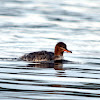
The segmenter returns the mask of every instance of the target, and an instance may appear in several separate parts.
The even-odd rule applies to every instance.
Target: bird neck
[[[63,51],[57,46],[55,47],[54,56],[63,56]]]

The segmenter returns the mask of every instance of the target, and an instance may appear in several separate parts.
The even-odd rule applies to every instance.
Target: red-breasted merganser
[[[55,49],[53,54],[53,52],[43,51],[34,52],[26,54],[19,58],[22,60],[27,61],[37,62],[48,61],[55,60],[53,61],[58,60],[63,60],[63,55],[64,51],[69,52],[67,53],[72,53],[72,51],[69,51],[67,48],[66,44],[62,42],[60,42],[56,44]]]

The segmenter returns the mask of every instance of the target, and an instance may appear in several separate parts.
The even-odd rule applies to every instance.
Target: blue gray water
[[[31,100],[69,100],[100,100],[100,1],[98,0],[0,0],[0,58],[0,99],[3,100],[26,100],[24,99]],[[49,64],[38,64],[21,61],[12,60],[8,58],[17,58],[21,56],[26,53],[43,50],[54,51],[55,44],[60,41],[66,43],[69,50],[73,52],[72,54],[64,53],[64,59],[74,62],[66,63],[62,64],[62,63],[53,64],[47,63]]]

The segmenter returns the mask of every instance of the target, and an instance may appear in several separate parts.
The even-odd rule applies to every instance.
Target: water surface
[[[1,33],[0,40],[0,91],[1,89],[0,98],[3,100],[25,100],[23,99],[32,100],[56,100],[65,100],[63,99],[70,100],[99,100],[100,98],[100,44],[100,5],[100,1],[98,0],[93,1],[89,0],[72,0],[68,1],[64,0],[60,0],[56,1],[52,0],[49,1],[45,0],[0,0],[0,35]],[[63,64],[61,63],[56,63],[38,64],[21,61],[12,60],[8,58],[17,58],[21,56],[26,53],[43,50],[54,51],[54,47],[56,43],[61,41],[66,43],[69,50],[73,52],[72,54],[64,53],[64,59],[73,62],[68,62]]]

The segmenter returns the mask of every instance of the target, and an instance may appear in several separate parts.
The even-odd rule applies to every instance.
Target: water
[[[70,100],[100,100],[100,0],[68,0],[70,1],[64,0],[48,0],[50,1],[44,0],[1,0],[0,3],[0,61],[0,99],[5,100],[25,100],[23,99],[32,100],[65,100],[63,99]],[[10,58],[17,58],[28,52],[38,51],[42,50],[53,51],[55,44],[60,41],[66,43],[69,50],[73,52],[72,54],[65,53],[63,58],[72,62],[61,64],[63,63],[47,64],[40,64],[30,63],[22,61],[11,60]]]

